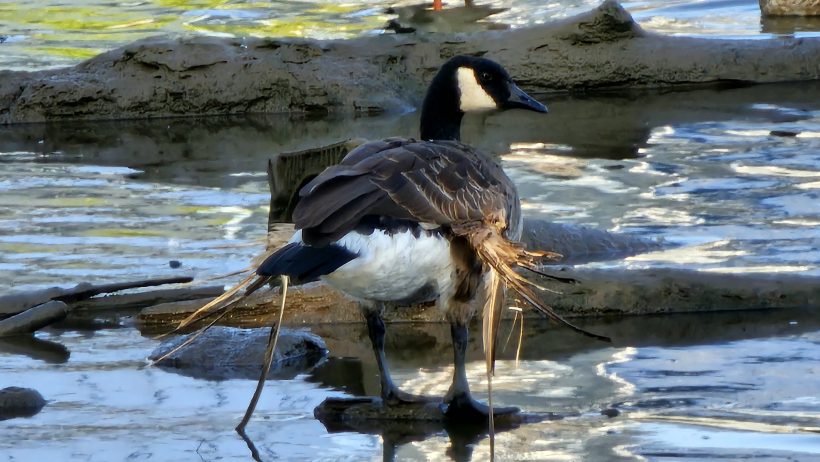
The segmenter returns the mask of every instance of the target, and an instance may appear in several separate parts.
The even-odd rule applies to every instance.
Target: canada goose
[[[224,316],[232,298],[245,286],[245,295],[281,276],[295,284],[321,280],[360,301],[380,373],[382,403],[388,406],[430,399],[403,393],[391,379],[384,352],[385,327],[382,316],[385,306],[437,300],[451,325],[455,366],[452,384],[442,403],[446,418],[459,419],[492,418],[488,407],[472,398],[466,376],[465,362],[469,323],[479,309],[483,309],[483,336],[488,374],[492,371],[496,336],[505,286],[510,286],[541,313],[584,334],[606,340],[568,323],[538,301],[529,282],[513,270],[517,266],[534,271],[537,259],[558,257],[555,253],[526,251],[516,240],[520,237],[522,221],[519,199],[515,187],[497,163],[484,154],[459,141],[461,122],[465,113],[519,108],[544,113],[548,109],[519,89],[500,65],[487,59],[458,55],[445,63],[432,80],[421,108],[420,139],[392,138],[364,143],[348,153],[338,165],[329,167],[300,189],[300,199],[292,214],[296,230],[289,242],[267,256],[252,276],[184,320],[180,327],[221,310]],[[265,376],[265,368],[258,389],[238,430],[242,432],[253,410]],[[493,413],[517,411],[509,407]],[[563,283],[569,280],[546,275]],[[271,345],[276,344],[272,330]]]
[[[512,242],[520,237],[522,217],[516,188],[497,163],[459,140],[463,113],[518,108],[544,113],[548,109],[519,89],[501,66],[487,59],[459,55],[446,62],[432,80],[422,107],[419,139],[390,138],[366,143],[351,151],[338,165],[329,167],[300,190],[300,200],[292,215],[297,231],[286,245],[269,256],[256,270],[260,279],[254,287],[270,278],[286,275],[296,284],[320,279],[361,302],[381,377],[381,397],[387,406],[421,399],[400,391],[391,378],[384,353],[385,326],[381,316],[386,304],[404,304],[437,299],[451,324],[455,369],[452,385],[444,400],[447,417],[487,415],[488,408],[471,397],[465,371],[468,324],[480,305],[491,306],[497,319],[503,294],[502,281],[528,291],[512,268],[516,263],[531,267],[537,255]],[[485,327],[485,349],[488,332]]]

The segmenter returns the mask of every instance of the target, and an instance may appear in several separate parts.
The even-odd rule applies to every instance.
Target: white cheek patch
[[[466,67],[459,67],[457,70],[457,80],[460,93],[460,108],[463,112],[492,110],[498,108],[497,104],[478,82],[474,70]]]

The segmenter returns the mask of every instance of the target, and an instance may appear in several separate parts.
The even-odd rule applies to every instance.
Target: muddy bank
[[[566,20],[532,28],[461,35],[383,35],[344,41],[198,37],[182,39],[151,38],[108,52],[71,68],[36,72],[0,72],[0,123],[34,122],[63,119],[111,119],[257,112],[368,113],[407,109],[418,104],[428,80],[446,58],[459,53],[481,54],[501,60],[527,91],[540,92],[557,90],[670,85],[725,81],[768,82],[820,79],[820,39],[716,40],[663,36],[644,32],[618,3],[607,0],[601,7]]]

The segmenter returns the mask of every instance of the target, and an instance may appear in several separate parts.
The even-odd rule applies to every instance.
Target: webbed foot
[[[400,390],[396,387],[392,387],[383,393],[382,399],[386,406],[391,406],[413,404],[419,404],[440,402],[441,398],[436,397],[411,394]]]
[[[490,411],[490,407],[472,398],[471,394],[459,394],[454,396],[447,402],[442,404],[442,409],[446,419],[454,421],[473,422],[478,420],[485,421],[489,419]],[[493,407],[493,416],[502,416],[520,413],[520,409],[516,407]]]

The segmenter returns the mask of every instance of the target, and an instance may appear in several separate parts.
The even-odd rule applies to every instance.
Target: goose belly
[[[386,302],[407,301],[425,301],[415,299],[419,294],[427,293],[426,300],[434,299],[440,294],[449,292],[452,285],[453,264],[450,254],[450,245],[447,239],[437,234],[423,231],[415,234],[411,231],[390,233],[376,228],[371,234],[364,234],[353,232],[349,233],[335,243],[355,253],[359,256],[329,274],[322,277],[324,281],[353,297],[360,299]]]

